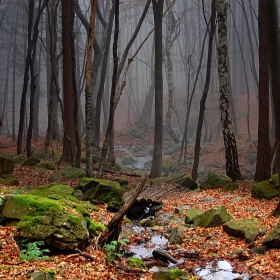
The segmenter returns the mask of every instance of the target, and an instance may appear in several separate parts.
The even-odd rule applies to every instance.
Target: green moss
[[[15,199],[15,202],[20,205],[25,206],[37,208],[35,209],[40,212],[51,211],[62,211],[63,209],[62,204],[57,201],[51,200],[47,198],[34,195],[29,195],[31,194],[26,195],[22,195],[18,194]]]
[[[93,235],[98,236],[100,232],[102,232],[107,228],[104,225],[99,222],[92,221],[90,218],[85,218],[85,219],[87,222],[88,231],[93,234]]]
[[[186,272],[181,270],[177,268],[173,268],[175,269],[171,269],[170,272],[170,279],[174,279],[185,276],[186,274]]]
[[[146,266],[142,260],[138,258],[134,258],[133,257],[129,258],[128,262],[129,266],[143,269],[146,269]]]
[[[231,182],[233,183],[228,183],[227,185],[223,187],[222,191],[227,192],[233,192],[239,187],[238,183],[234,182],[235,183]]]

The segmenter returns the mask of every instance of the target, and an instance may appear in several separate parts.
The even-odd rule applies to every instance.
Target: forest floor
[[[84,251],[94,256],[94,261],[77,254],[64,254],[54,255],[45,260],[35,261],[19,261],[20,251],[14,239],[16,227],[6,227],[0,226],[0,279],[27,279],[28,272],[37,271],[42,271],[46,268],[55,270],[55,279],[98,279],[107,280],[139,279],[146,280],[153,279],[153,273],[147,270],[139,271],[130,271],[123,268],[127,266],[123,257],[119,258],[112,264],[108,264],[106,252],[102,249],[96,250],[95,245],[95,239]],[[222,227],[216,228],[187,228],[184,232],[184,243],[180,245],[180,249],[190,252],[200,252],[199,257],[194,259],[187,259],[178,266],[187,271],[196,278],[200,279],[195,273],[196,268],[203,267],[214,259],[225,260],[229,261],[235,270],[239,272],[248,273],[252,279],[280,279],[280,249],[271,249],[263,254],[255,254],[250,251],[250,245],[240,238],[234,238],[223,231]],[[276,206],[279,199],[265,200],[258,200],[251,197],[251,190],[254,184],[252,174],[247,176],[246,181],[239,182],[239,187],[235,192],[228,194],[223,192],[219,189],[211,190],[204,190],[197,192],[179,192],[171,181],[161,184],[159,188],[165,188],[169,191],[162,197],[163,207],[161,211],[165,213],[174,212],[174,208],[178,206],[196,207],[204,211],[216,205],[224,205],[235,219],[253,219],[258,221],[267,228],[267,234],[280,220],[268,215]],[[48,184],[48,178],[55,172],[61,172],[57,170],[49,170],[43,173],[33,172],[35,168],[16,165],[13,173],[19,181],[19,185],[15,187],[0,185],[0,193],[10,193],[26,186],[38,186]],[[201,163],[216,163],[218,171],[224,170],[224,154],[223,143],[217,142],[208,146],[204,145],[201,152]],[[251,149],[255,151],[255,145],[244,141],[239,143],[239,149],[241,172],[251,167],[246,162],[246,158]],[[16,142],[12,142],[10,137],[3,135],[0,138],[0,153],[11,154],[16,154]],[[106,211],[105,206],[98,205],[100,211],[91,213],[91,219],[107,224],[114,215]],[[153,246],[144,233],[142,236],[130,235],[127,248],[142,241],[147,242],[147,246]],[[241,259],[231,253],[238,249],[246,250],[248,254],[245,260]],[[117,175],[129,181],[129,185],[136,185],[140,177]],[[74,188],[79,183],[77,179],[63,180],[63,183]],[[177,246],[168,245],[172,256],[178,259]],[[265,236],[257,236],[253,244],[260,247]],[[33,144],[38,148],[43,148],[43,139]],[[209,202],[201,202],[202,198],[213,197],[215,201]],[[106,172],[104,177],[109,179],[117,176]],[[190,174],[191,166],[185,166],[186,174]],[[231,202],[234,197],[243,198],[234,203]],[[123,140],[116,138],[116,143],[122,144]],[[165,228],[158,227],[159,234]],[[62,147],[56,147],[59,151]],[[194,151],[190,147],[190,153]],[[168,226],[176,226],[175,223]]]

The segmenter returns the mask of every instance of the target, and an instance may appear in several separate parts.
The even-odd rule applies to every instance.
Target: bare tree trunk
[[[270,152],[269,129],[269,62],[268,64],[269,59],[268,38],[266,9],[265,7],[266,3],[266,0],[259,0],[259,15],[258,19],[259,23],[259,110],[258,133],[257,163],[256,167],[255,180],[260,181],[268,180],[271,174],[270,161]]]
[[[101,157],[99,165],[98,175],[98,179],[103,177],[103,171],[109,145],[111,136],[112,130],[114,126],[114,121],[115,103],[115,99],[117,83],[118,60],[118,52],[117,54],[118,48],[119,26],[119,0],[117,0],[113,3],[115,3],[115,29],[114,33],[113,52],[114,66],[113,73],[111,90],[110,103],[110,108],[108,125],[105,138],[102,149],[101,153]]]
[[[241,179],[241,174],[239,169],[237,148],[231,120],[230,112],[229,107],[229,90],[228,77],[227,54],[227,4],[225,4],[224,0],[215,0],[215,6],[217,11],[218,27],[218,66],[220,99],[220,103],[221,119],[223,127],[223,133],[224,141],[226,152],[226,172],[229,177],[234,181]]]
[[[155,73],[155,117],[154,140],[154,144],[152,164],[150,174],[150,178],[160,177],[161,175],[162,154],[163,142],[163,88],[162,65],[163,60],[162,49],[162,24],[163,8],[164,0],[152,0],[153,6],[154,21],[155,31],[155,67],[154,65]]]
[[[175,29],[175,22],[174,16],[171,9],[168,10],[167,19],[167,32],[165,41],[166,67],[166,72],[168,88],[168,108],[166,116],[166,123],[168,132],[170,136],[174,142],[176,144],[180,142],[180,140],[178,136],[174,131],[171,124],[171,117],[173,109],[173,100],[174,96],[173,95],[174,90],[173,79],[174,81],[173,74],[173,67],[171,57],[171,51],[172,45],[171,36]],[[167,7],[171,4],[171,0],[166,0]],[[173,23],[172,21],[173,18]]]
[[[209,25],[207,25],[207,30],[209,34],[207,63],[206,76],[205,83],[203,93],[200,102],[200,107],[199,116],[196,134],[195,145],[195,150],[194,161],[192,171],[192,177],[195,181],[196,180],[198,175],[197,173],[199,162],[199,156],[201,148],[201,134],[203,123],[205,108],[206,101],[208,94],[210,82],[211,73],[212,53],[213,45],[213,41],[215,33],[216,25],[215,26],[216,15],[215,4],[215,0],[212,0],[211,10],[210,25],[210,31],[209,29]],[[206,123],[205,126],[207,127]]]
[[[276,152],[276,171],[279,175],[280,173],[280,114],[279,110],[280,110],[280,57],[280,45],[278,24],[278,20],[276,0],[266,0],[266,9],[267,21],[268,35],[269,57],[270,66],[271,84],[271,88],[273,100],[273,104],[275,124],[275,130]],[[280,201],[272,214],[278,218],[280,215]]]

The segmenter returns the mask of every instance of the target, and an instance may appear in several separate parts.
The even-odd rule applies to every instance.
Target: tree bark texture
[[[278,22],[277,7],[276,0],[266,0],[266,9],[267,21],[268,35],[269,57],[270,68],[271,82],[271,88],[273,101],[273,105],[275,125],[275,131],[276,153],[276,171],[279,175],[280,171],[280,155],[279,157],[280,151],[280,46],[279,35]],[[276,216],[280,216],[280,201],[272,214]]]
[[[86,173],[88,177],[92,177],[92,143],[93,139],[92,130],[92,106],[91,99],[92,101],[91,94],[91,76],[92,60],[92,56],[94,40],[94,34],[96,6],[97,0],[91,0],[90,26],[88,32],[88,36],[87,55],[85,75],[85,112],[86,132],[86,136],[85,140],[86,146]]]
[[[265,6],[266,0],[259,0],[259,15],[258,19],[259,33],[259,110],[258,133],[257,163],[256,167],[255,180],[260,181],[268,180],[271,174],[270,159],[270,152],[269,129],[269,62],[268,64],[269,59],[268,40],[266,11]]]
[[[63,0],[62,3],[62,36],[63,58],[63,111],[65,123],[64,124],[63,149],[62,155],[59,161],[62,165],[66,165],[70,164],[74,167],[74,160],[76,157],[76,141],[75,137],[74,116],[74,100],[72,78],[72,60],[70,28],[71,22],[71,0]]]
[[[161,176],[162,152],[163,142],[163,85],[162,64],[163,60],[162,49],[162,22],[163,8],[164,0],[152,0],[153,6],[154,22],[155,30],[155,59],[154,63],[155,75],[155,118],[154,141],[153,158],[151,167],[150,178],[155,178]]]
[[[231,119],[230,107],[229,100],[229,89],[228,76],[227,53],[228,49],[227,42],[227,5],[224,0],[215,0],[215,5],[217,13],[218,25],[218,69],[219,81],[220,103],[221,123],[222,121],[224,142],[226,153],[226,174],[234,181],[241,178],[241,174],[239,168],[237,147]]]

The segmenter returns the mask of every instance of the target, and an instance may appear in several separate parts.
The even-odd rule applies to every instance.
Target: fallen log
[[[144,174],[141,178],[137,186],[132,192],[130,197],[125,203],[122,207],[115,215],[111,220],[107,226],[105,231],[99,236],[97,243],[102,247],[107,243],[108,244],[113,240],[118,240],[118,238],[121,228],[121,224],[124,216],[131,207],[137,198],[138,196],[142,191],[148,179],[147,174]]]
[[[168,261],[172,262],[172,263],[176,264],[178,261],[175,259],[169,254],[163,251],[159,250],[153,250],[152,254],[155,259],[163,262],[168,263]]]

